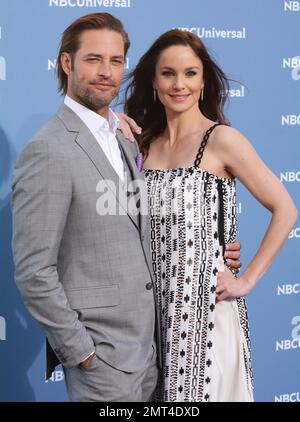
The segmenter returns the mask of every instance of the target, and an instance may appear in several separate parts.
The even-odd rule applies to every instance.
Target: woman
[[[297,212],[292,200],[279,180],[264,164],[246,138],[236,130],[230,127],[223,113],[224,95],[228,82],[224,74],[211,58],[201,40],[193,34],[173,29],[159,37],[141,59],[133,73],[133,79],[128,89],[129,95],[126,104],[126,112],[144,129],[138,140],[144,157],[145,177],[148,189],[151,225],[153,267],[160,313],[163,353],[163,373],[157,391],[158,401],[252,401],[252,379],[247,312],[244,298],[253,288],[266,271],[283,245],[297,217]],[[236,235],[235,178],[239,179],[248,189],[272,214],[272,219],[257,253],[242,275],[237,278],[224,264],[224,244],[233,241]]]

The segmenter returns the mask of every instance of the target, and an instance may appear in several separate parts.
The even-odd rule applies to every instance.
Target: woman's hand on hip
[[[238,278],[235,277],[229,269],[225,266],[224,271],[219,271],[217,278],[216,293],[217,295],[216,302],[219,302],[225,299],[229,298],[242,297],[246,295],[251,291],[252,287],[247,279],[242,276]]]

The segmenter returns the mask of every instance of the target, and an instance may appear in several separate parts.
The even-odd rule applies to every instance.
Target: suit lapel
[[[110,163],[102,149],[93,135],[84,123],[71,109],[64,105],[62,105],[57,115],[63,122],[68,131],[77,133],[75,141],[87,155],[94,165],[102,177],[108,188],[115,197],[119,205],[129,217],[139,231],[138,223],[134,217],[128,213],[127,204],[127,186],[124,185]],[[123,200],[119,200],[121,196]],[[111,183],[114,187],[116,188],[112,188]]]
[[[140,199],[140,205],[139,222],[140,226],[141,234],[143,234],[145,229],[148,218],[148,205],[147,190],[146,185],[143,174],[139,171],[136,164],[134,159],[132,158],[132,154],[130,142],[124,139],[121,133],[117,133],[117,138],[119,142],[119,145],[123,152],[133,176],[133,180],[135,180],[140,188],[139,201]]]
[[[138,179],[143,180],[143,178],[137,167],[136,163],[132,157],[133,154],[130,148],[131,148],[130,142],[123,137],[119,131],[117,133],[117,137],[119,144],[120,147],[127,161],[127,163],[133,175],[133,179],[140,180]]]
[[[137,202],[138,198],[134,191],[134,176],[132,168],[131,163],[130,157],[125,153],[123,148],[118,138],[117,137],[119,147],[124,165],[125,174],[124,187],[124,191],[127,196],[127,207],[128,213],[135,221],[137,226],[140,227],[140,221],[139,210],[137,207]]]

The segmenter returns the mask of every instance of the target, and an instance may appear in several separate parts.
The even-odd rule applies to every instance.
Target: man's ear
[[[61,64],[62,68],[66,75],[68,75],[71,73],[72,67],[72,58],[70,54],[71,53],[63,52],[62,53],[60,59]]]

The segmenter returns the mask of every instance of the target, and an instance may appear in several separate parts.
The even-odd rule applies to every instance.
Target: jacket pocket
[[[86,288],[68,289],[66,293],[71,308],[75,310],[80,309],[92,308],[105,307],[117,306],[120,302],[120,294],[118,285],[113,285],[109,286],[95,287]]]

